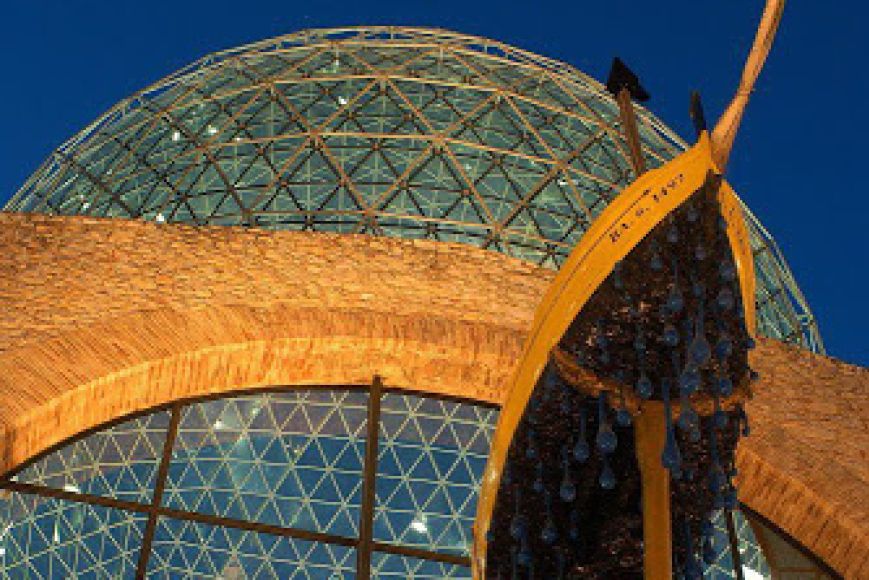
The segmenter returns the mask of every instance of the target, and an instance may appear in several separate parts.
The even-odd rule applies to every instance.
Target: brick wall
[[[410,315],[443,312],[453,319],[495,323],[523,330],[530,323],[534,305],[552,273],[512,258],[462,245],[369,236],[265,231],[218,227],[195,227],[81,217],[56,217],[0,213],[0,352],[34,341],[55,337],[65,329],[130,313],[166,308],[183,310],[223,304],[244,304],[263,307],[283,301],[297,306],[357,308]]]

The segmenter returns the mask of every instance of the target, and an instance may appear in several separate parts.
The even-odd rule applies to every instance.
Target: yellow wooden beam
[[[735,192],[725,180],[719,189],[719,199],[722,215],[727,223],[727,234],[737,270],[744,312],[744,317],[748,333],[752,337],[756,337],[756,282],[753,253],[751,248],[749,234],[740,202]]]
[[[666,440],[666,424],[665,409],[662,403],[655,401],[648,401],[643,404],[640,413],[634,418],[636,451],[641,476],[644,547],[644,580],[668,580],[672,578],[672,532],[670,506],[670,486],[669,471],[663,467],[661,459]]]

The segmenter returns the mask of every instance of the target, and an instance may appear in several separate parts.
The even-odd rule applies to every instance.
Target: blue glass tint
[[[52,579],[65,578],[93,579],[134,577],[145,521],[144,515],[102,507],[0,491],[0,578]]]
[[[468,554],[472,538],[472,525],[475,516],[478,488],[488,455],[492,433],[497,416],[497,410],[486,407],[407,394],[386,393],[382,401],[376,491],[374,538],[381,541],[464,555]]]
[[[704,574],[704,580],[730,580],[736,578],[727,525],[726,515],[725,511],[717,511],[712,519],[713,529],[712,547],[713,561],[707,565]],[[733,511],[734,521],[742,566],[759,574],[764,578],[771,578],[770,570],[766,560],[755,538],[751,525],[741,512]]]
[[[327,389],[301,389],[286,392],[239,397],[198,403],[184,409],[170,466],[164,499],[166,507],[237,519],[353,537],[358,534],[368,394],[360,391],[335,391]]]
[[[70,491],[150,504],[156,474],[163,450],[169,419],[169,412],[158,412],[153,414],[124,422],[102,431],[87,436],[44,457],[19,473],[16,477],[17,481]]]
[[[734,511],[733,513],[738,542],[738,548],[740,552],[742,565],[760,574],[765,578],[771,578],[771,574],[770,567],[755,536],[753,528],[747,517],[741,511]]]
[[[323,387],[244,396],[191,404],[183,408],[163,499],[166,507],[357,538],[368,398],[364,391],[335,390]],[[480,477],[488,455],[497,409],[422,395],[388,392],[382,398],[374,529],[375,541],[467,556]],[[82,578],[133,577],[146,518],[141,514],[0,490],[0,578]],[[352,578],[355,567],[354,549],[169,519],[160,519],[148,568],[151,577],[296,578]],[[161,411],[95,433],[46,457],[18,475],[20,480],[101,495],[94,481],[112,482],[115,471],[156,469],[168,424],[168,413]],[[372,558],[372,575],[377,578],[468,578],[468,568],[376,552]],[[714,580],[734,578],[726,520],[720,513],[713,518],[712,560],[703,575]],[[768,578],[770,570],[746,518],[734,513],[742,564]],[[116,496],[141,501],[149,500],[153,474],[132,489],[101,483]],[[784,542],[769,532],[767,542]]]
[[[156,528],[151,555],[148,564],[148,577],[156,579],[200,578],[241,579],[297,580],[350,579],[355,577],[355,550],[348,547],[312,542],[236,529],[208,525],[200,523],[161,518]]]

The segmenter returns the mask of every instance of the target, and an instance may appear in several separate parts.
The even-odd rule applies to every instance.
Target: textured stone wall
[[[738,449],[739,488],[741,499],[795,538],[811,551],[819,555],[847,578],[869,578],[869,370],[772,341],[764,341],[753,357],[752,364],[761,374],[762,379],[747,407],[752,433]]]
[[[0,214],[0,474],[89,427],[175,399],[280,384],[342,384],[368,382],[376,372],[388,384],[500,402],[538,302],[554,274],[501,255],[461,245],[371,237],[194,227],[76,217]],[[851,579],[869,576],[869,371],[770,341],[762,341],[751,362],[763,377],[748,408],[754,432],[738,449],[741,499]]]
[[[492,322],[522,330],[531,322],[532,309],[552,273],[493,252],[471,251],[464,245],[368,236],[319,233],[274,232],[220,227],[203,228],[83,217],[54,217],[0,213],[0,305],[0,352],[35,341],[56,337],[66,329],[131,313],[165,308],[182,310],[225,304],[244,304],[261,307],[283,302],[318,308],[340,307],[425,316],[438,311],[466,321]],[[415,292],[401,291],[412,286]]]

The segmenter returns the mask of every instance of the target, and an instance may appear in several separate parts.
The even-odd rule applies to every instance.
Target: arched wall
[[[157,225],[130,221],[0,214],[0,474],[79,433],[120,417],[179,399],[270,385],[365,383],[378,373],[386,384],[500,403],[536,306],[553,273],[501,255],[454,244],[354,236]],[[869,476],[866,463],[869,371],[769,341],[762,341],[752,360],[762,379],[748,408],[754,431],[738,451],[740,496],[748,506],[777,525],[848,578],[869,576]]]

